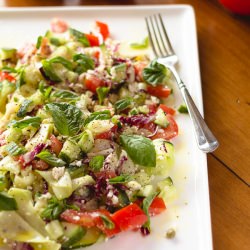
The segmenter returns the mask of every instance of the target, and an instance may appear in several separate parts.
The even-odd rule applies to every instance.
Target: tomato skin
[[[101,139],[112,140],[115,134],[117,133],[118,127],[117,125],[114,125],[110,130],[102,133],[95,136],[95,139]]]
[[[230,10],[235,13],[245,15],[250,15],[250,1],[248,0],[219,0],[220,3],[226,8]]]
[[[94,35],[90,34],[85,34],[89,42],[91,47],[98,46],[100,45],[98,37]]]
[[[51,30],[56,33],[62,33],[66,31],[67,31],[68,27],[68,24],[64,21],[57,18],[54,18],[51,22]]]
[[[63,143],[59,140],[52,134],[50,137],[51,144],[51,148],[52,152],[56,154],[56,155],[60,155],[59,154],[63,146]]]
[[[122,232],[123,231],[131,230],[135,229],[140,228],[147,220],[148,219],[146,215],[143,211],[137,204],[133,203],[119,210],[112,215],[112,218],[114,222],[118,225]]]
[[[134,67],[136,78],[138,81],[143,81],[143,70],[146,66],[147,68],[148,63],[146,62],[137,62],[139,63],[135,63],[134,66]]]
[[[100,216],[96,213],[84,212],[77,211],[72,209],[67,209],[60,215],[61,219],[62,219],[73,224],[75,224],[89,228],[92,227],[96,226],[96,222],[95,219]]]
[[[49,163],[48,165],[45,161],[41,160],[33,160],[31,163],[33,169],[42,170],[47,170],[49,167]]]
[[[160,104],[159,107],[160,108],[167,114],[174,115],[175,114],[175,110],[163,104]]]
[[[149,215],[152,216],[157,215],[161,213],[165,210],[166,210],[166,206],[162,198],[158,197],[155,197],[151,204],[149,208]]]
[[[160,85],[156,86],[148,86],[147,88],[147,92],[151,95],[155,96],[159,98],[167,98],[171,93],[171,89],[168,88],[164,86]]]
[[[104,40],[106,40],[108,38],[109,34],[110,34],[108,25],[105,23],[98,21],[96,21],[96,26],[98,27],[101,34]]]
[[[10,82],[15,82],[16,78],[15,80],[15,77],[11,76],[8,72],[4,72],[0,71],[0,82],[4,80],[8,80]]]
[[[94,75],[87,75],[86,79],[85,80],[85,84],[86,88],[94,93],[96,93],[96,89],[99,87],[103,86],[104,84],[102,80],[96,76]]]
[[[178,126],[171,114],[168,114],[166,115],[169,122],[169,125],[165,128],[159,129],[157,133],[151,138],[152,140],[160,138],[162,138],[166,140],[169,140],[173,138],[178,135]]]
[[[103,209],[91,211],[81,212],[83,211],[78,211],[70,209],[67,209],[60,215],[61,219],[62,219],[73,224],[75,224],[89,228],[92,227],[96,227],[100,229],[107,237],[111,237],[120,232],[120,229],[116,223],[112,221],[111,215],[107,210]],[[107,228],[104,223],[100,215],[103,215],[113,222],[114,226],[114,228],[110,229]]]

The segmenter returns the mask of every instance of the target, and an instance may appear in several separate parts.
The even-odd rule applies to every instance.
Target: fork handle
[[[168,66],[172,72],[177,82],[179,88],[181,92],[183,98],[185,102],[191,119],[195,129],[195,133],[197,144],[198,142],[198,147],[204,152],[208,153],[209,152],[213,152],[219,145],[218,141],[208,127],[200,113],[193,100],[187,88],[179,76],[175,68],[174,67],[170,67]]]

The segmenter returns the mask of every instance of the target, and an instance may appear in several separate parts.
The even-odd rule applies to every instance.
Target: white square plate
[[[161,13],[166,24],[174,48],[180,60],[179,67],[180,74],[190,91],[198,107],[202,113],[202,99],[198,57],[194,10],[188,5],[155,5],[153,6],[132,6],[94,7],[68,7],[62,8],[58,7],[42,8],[18,8],[0,9],[0,47],[20,47],[23,43],[34,39],[45,32],[49,27],[50,20],[54,17],[59,17],[67,21],[71,26],[84,31],[88,31],[92,22],[99,20],[108,23],[113,37],[117,39],[135,41],[141,41],[147,34],[144,17],[156,13]],[[150,236],[144,237],[138,232],[131,232],[123,233],[108,242],[97,244],[88,248],[90,250],[108,250],[112,249],[123,250],[133,249],[142,250],[212,250],[212,244],[207,169],[206,155],[197,149],[189,116],[178,114],[176,118],[179,125],[180,134],[178,138],[173,140],[176,151],[176,162],[171,175],[178,190],[179,196],[174,204],[169,205],[166,212],[152,219],[152,232]],[[170,240],[165,237],[166,231],[170,228],[176,228],[176,237]],[[176,107],[182,102],[177,90],[175,89]]]

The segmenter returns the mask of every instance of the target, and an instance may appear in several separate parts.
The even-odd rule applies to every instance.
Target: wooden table
[[[197,21],[199,50],[205,113],[207,123],[219,140],[220,146],[218,150],[208,156],[208,164],[211,206],[214,250],[245,250],[250,249],[250,194],[249,190],[250,176],[250,59],[250,17],[246,18],[232,15],[221,7],[216,0],[128,0],[121,1],[107,0],[88,0],[84,1],[76,0],[45,0],[41,1],[29,0],[13,0],[0,1],[0,6],[29,6],[84,5],[135,4],[177,4],[184,3],[191,4],[195,10]]]

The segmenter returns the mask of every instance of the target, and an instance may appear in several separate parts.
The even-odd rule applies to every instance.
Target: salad
[[[51,28],[43,35],[38,37],[36,44],[27,44],[19,49],[1,48],[0,54],[0,249],[45,250],[73,249],[90,245],[128,230],[140,231],[145,236],[151,232],[150,217],[165,212],[169,198],[175,194],[175,188],[169,172],[174,160],[174,145],[170,142],[178,133],[178,127],[174,118],[175,110],[165,105],[164,100],[172,94],[169,84],[170,72],[155,60],[151,61],[146,54],[132,57],[122,56],[119,50],[121,42],[111,39],[108,25],[96,20],[93,32],[85,33],[70,27],[63,20],[55,19],[51,23]],[[149,45],[146,38],[142,43],[134,43],[130,45],[132,49],[141,51]]]

